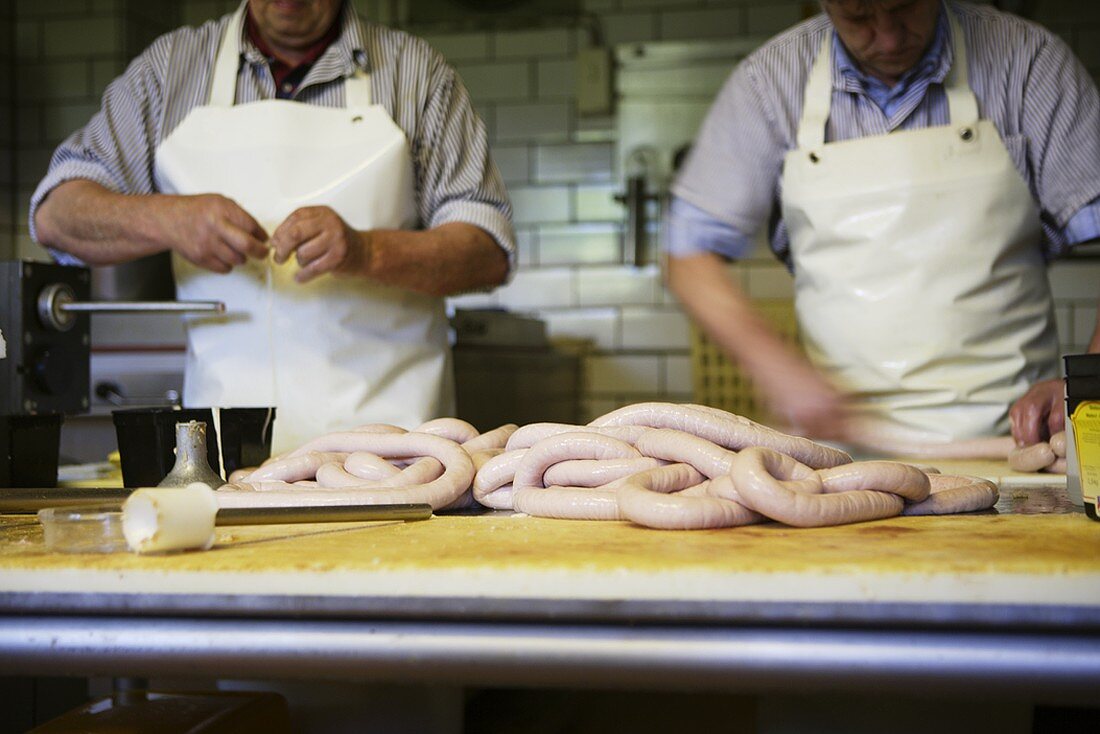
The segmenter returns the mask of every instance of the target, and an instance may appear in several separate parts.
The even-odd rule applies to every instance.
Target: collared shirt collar
[[[339,77],[349,77],[358,70],[370,70],[370,62],[365,30],[352,1],[345,0],[338,21],[340,28],[339,34],[314,63],[300,87],[315,83],[331,81]],[[242,39],[241,43],[242,55],[247,62],[253,64],[266,64],[268,59],[249,38],[247,32],[242,29]]]
[[[833,59],[832,80],[834,90],[865,94],[871,97],[882,108],[904,97],[910,88],[920,83],[944,83],[953,62],[953,47],[947,13],[946,3],[942,3],[933,40],[928,49],[915,66],[905,73],[892,88],[880,80],[861,71],[851,58],[837,34],[833,30]]]

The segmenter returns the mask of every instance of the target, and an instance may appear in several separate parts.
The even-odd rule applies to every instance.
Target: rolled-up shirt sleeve
[[[664,242],[666,252],[673,257],[684,257],[708,253],[713,253],[732,260],[743,258],[749,254],[753,246],[752,237],[686,201],[675,196],[669,206],[668,219]]]
[[[32,196],[28,212],[30,233],[36,242],[35,214],[42,202],[54,188],[67,181],[79,179],[93,181],[114,192],[129,194],[146,194],[154,191],[153,168],[156,134],[161,116],[160,85],[147,59],[147,54],[162,52],[157,43],[130,64],[124,74],[110,83],[104,92],[101,108],[84,127],[74,133],[61,143],[52,156],[47,172]],[[52,253],[61,261],[70,256]]]
[[[420,169],[419,215],[429,228],[452,222],[463,222],[477,226],[489,233],[508,256],[510,274],[515,270],[516,248],[511,206],[501,176],[490,155],[485,125],[474,109],[465,86],[455,71],[439,58],[438,72],[442,77],[431,95],[423,122],[423,142],[415,153]]]
[[[1076,244],[1100,239],[1100,199],[1096,199],[1076,213],[1070,220],[1065,228],[1068,244]]]

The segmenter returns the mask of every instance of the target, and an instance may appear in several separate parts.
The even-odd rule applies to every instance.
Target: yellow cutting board
[[[218,528],[218,542],[212,550],[165,556],[48,554],[38,525],[29,518],[0,517],[0,592],[43,592],[438,597],[460,596],[511,599],[590,599],[838,602],[842,601],[983,603],[1100,606],[1100,526],[1080,514],[907,517],[822,529],[797,529],[775,524],[706,531],[655,531],[623,522],[579,522],[497,513],[468,517],[435,517],[425,522]]]

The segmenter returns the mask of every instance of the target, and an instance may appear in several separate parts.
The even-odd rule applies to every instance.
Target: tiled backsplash
[[[590,347],[584,359],[584,417],[590,417],[627,401],[691,399],[688,321],[662,286],[657,265],[622,266],[624,209],[613,197],[622,191],[613,117],[581,117],[574,100],[577,51],[587,43],[592,19],[598,20],[606,44],[766,37],[798,21],[809,4],[796,0],[587,0],[588,21],[582,25],[477,32],[461,27],[414,31],[430,40],[458,69],[490,131],[495,159],[512,195],[520,246],[519,268],[510,284],[492,293],[452,299],[455,307],[496,306],[534,313],[547,321],[551,337],[588,340]],[[14,77],[14,87],[0,85],[0,105],[17,109],[0,121],[0,194],[8,194],[0,223],[12,236],[11,252],[24,257],[43,256],[29,241],[25,222],[26,202],[58,141],[95,111],[103,86],[124,67],[137,39],[147,37],[158,25],[197,24],[235,8],[236,0],[194,0],[147,2],[126,0],[16,0],[13,11],[0,11],[0,31],[14,40],[0,48],[0,76]],[[1100,262],[1057,263],[1050,271],[1056,294],[1059,328],[1066,351],[1081,350],[1092,331],[1100,282]],[[1067,40],[1096,77],[1100,77],[1100,4],[1067,0],[1035,0],[1035,17]],[[732,274],[752,296],[770,298],[791,296],[790,275],[762,248],[751,258],[730,268]],[[361,8],[389,21],[400,4],[389,0],[356,0]]]

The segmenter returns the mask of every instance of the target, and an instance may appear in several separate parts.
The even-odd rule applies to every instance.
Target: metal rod
[[[0,513],[9,514],[25,514],[34,513],[41,509],[85,505],[120,505],[128,497],[132,490],[123,488],[2,488],[0,492]]]
[[[226,508],[217,511],[215,525],[246,525],[378,521],[413,521],[429,519],[432,515],[432,508],[430,504],[409,503],[403,504],[284,507]],[[2,488],[0,492],[0,514],[32,514],[41,509],[95,505],[102,511],[121,509],[121,505],[134,490],[123,488]]]
[[[432,514],[432,507],[428,504],[385,504],[377,505],[241,508],[227,508],[217,511],[215,525],[252,525],[298,523],[373,521],[393,520],[412,521],[429,519]]]
[[[86,302],[63,302],[56,305],[59,310],[68,313],[86,312],[95,313],[163,312],[200,312],[207,311],[219,313],[224,312],[225,308],[224,303],[217,301],[119,301],[115,302],[95,301]]]
[[[76,301],[73,289],[66,283],[53,283],[44,287],[37,297],[37,311],[43,325],[59,331],[67,331],[73,328],[76,323],[78,313],[138,312],[142,313],[207,311],[220,313],[225,310],[224,303],[216,301],[122,301],[116,302],[94,301]]]
[[[606,625],[574,624],[548,616],[543,624],[509,624],[448,621],[463,614],[461,605],[439,619],[385,621],[372,617],[344,620],[311,617],[310,601],[288,592],[283,597],[296,599],[295,619],[268,619],[252,614],[234,618],[177,615],[160,617],[114,612],[114,616],[11,615],[0,616],[0,673],[11,675],[119,675],[387,679],[396,681],[495,686],[591,686],[759,693],[801,691],[836,691],[934,695],[992,695],[1075,701],[1092,706],[1100,683],[1100,640],[1090,631],[1057,633],[896,630],[650,625],[620,622]],[[292,590],[293,576],[283,583]]]

